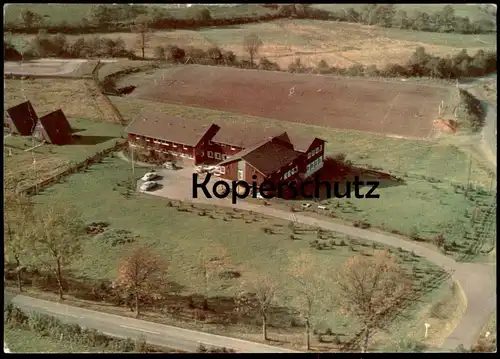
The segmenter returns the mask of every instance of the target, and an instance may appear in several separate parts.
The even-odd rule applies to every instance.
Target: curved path
[[[443,344],[441,348],[453,350],[461,344],[467,349],[476,343],[481,331],[496,308],[496,264],[484,264],[457,262],[451,258],[433,249],[421,245],[416,242],[408,241],[403,238],[344,225],[331,220],[323,220],[266,206],[240,201],[235,205],[229,200],[224,199],[218,200],[195,199],[183,197],[175,198],[169,198],[190,202],[224,206],[236,208],[282,219],[318,227],[329,230],[395,247],[400,247],[408,251],[412,251],[451,273],[454,280],[458,281],[467,299],[467,307],[460,322]],[[153,195],[160,195],[159,193],[149,192]]]

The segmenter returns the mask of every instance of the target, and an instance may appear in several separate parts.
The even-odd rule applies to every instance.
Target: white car
[[[142,192],[148,191],[156,187],[159,184],[155,181],[145,181],[140,187],[140,191],[144,191]]]
[[[149,172],[145,174],[141,179],[141,180],[146,181],[150,181],[156,178],[157,176],[158,175],[154,172]]]

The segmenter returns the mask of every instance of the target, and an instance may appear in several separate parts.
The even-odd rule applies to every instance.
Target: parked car
[[[143,192],[152,190],[153,189],[156,187],[157,187],[158,183],[155,181],[145,181],[140,187],[140,191],[144,191]]]
[[[163,163],[162,167],[169,170],[175,170],[179,168],[176,164],[175,162],[168,161],[164,163]]]
[[[150,181],[156,178],[157,177],[157,173],[153,172],[149,172],[145,174],[141,179],[141,180],[146,181]]]

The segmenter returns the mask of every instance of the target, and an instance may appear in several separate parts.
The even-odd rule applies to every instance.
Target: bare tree
[[[254,58],[256,54],[258,54],[260,48],[263,44],[261,40],[255,33],[252,33],[244,37],[243,44],[245,51],[248,53],[250,57],[250,61],[252,66],[254,65]]]
[[[398,264],[397,259],[386,250],[374,252],[372,257],[357,255],[348,259],[341,270],[337,273],[338,297],[341,308],[344,313],[355,318],[364,326],[364,339],[362,345],[362,353],[367,351],[370,336],[374,328],[382,326],[386,317],[398,310],[400,306],[412,291],[412,282],[410,277],[402,267]]]
[[[248,311],[256,310],[258,313],[262,321],[262,330],[263,340],[268,340],[268,335],[267,330],[270,313],[271,308],[275,301],[275,297],[277,292],[277,283],[269,276],[262,276],[243,284],[244,290],[240,292],[236,299],[237,302],[241,310]]]
[[[296,304],[305,322],[305,331],[306,349],[310,351],[310,331],[312,322],[320,317],[320,313],[324,314],[321,310],[320,304],[323,302],[322,294],[325,289],[321,287],[321,281],[319,273],[314,269],[314,258],[309,254],[304,253],[293,259],[289,267],[289,271],[293,279],[298,285],[296,300]]]
[[[146,297],[159,296],[162,289],[165,288],[166,283],[167,267],[166,261],[149,248],[145,246],[132,246],[128,250],[118,271],[118,276],[113,285],[127,295],[132,297],[135,303],[135,314],[137,318],[140,313],[140,299]]]
[[[58,283],[59,291],[59,297],[62,301],[64,292],[63,285],[63,268],[67,266],[81,254],[81,245],[85,232],[85,227],[80,215],[71,206],[63,205],[45,207],[37,211],[36,218],[35,240],[33,242],[36,259],[38,263],[47,268],[55,274]]]
[[[22,281],[22,271],[25,269],[21,262],[22,258],[29,252],[29,244],[33,239],[34,229],[33,231],[34,213],[34,209],[33,204],[28,197],[22,194],[12,193],[6,193],[4,209],[4,254],[6,264],[11,258],[16,262],[16,273],[18,289],[23,292]]]
[[[132,32],[137,33],[137,43],[141,50],[143,60],[145,57],[145,49],[148,43],[151,38],[151,31],[149,25],[150,20],[146,15],[141,15],[136,18],[131,28]]]

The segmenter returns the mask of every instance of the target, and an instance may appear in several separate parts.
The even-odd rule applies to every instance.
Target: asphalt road
[[[294,351],[253,342],[184,329],[176,327],[163,325],[131,318],[104,313],[66,305],[62,303],[52,302],[24,296],[12,294],[4,291],[4,304],[12,303],[24,311],[52,315],[68,323],[75,323],[87,328],[92,328],[114,337],[135,339],[143,335],[147,342],[151,344],[189,352],[196,352],[199,345],[230,348],[240,353],[298,353]]]

